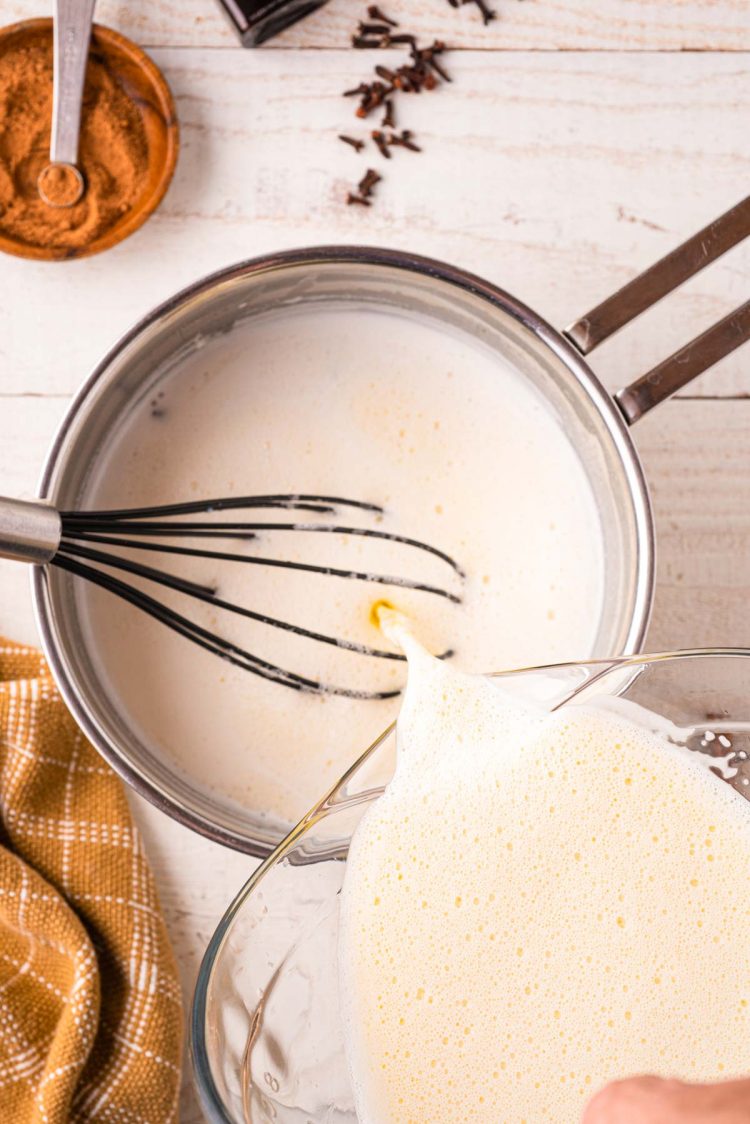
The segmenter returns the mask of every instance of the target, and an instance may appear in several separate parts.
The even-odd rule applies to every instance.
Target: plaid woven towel
[[[57,693],[40,652],[0,641],[0,1112],[2,1124],[66,1124],[70,1121],[110,1121],[119,1124],[158,1124],[176,1120],[181,1050],[181,1002],[176,970],[151,873],[120,781],[84,739]]]

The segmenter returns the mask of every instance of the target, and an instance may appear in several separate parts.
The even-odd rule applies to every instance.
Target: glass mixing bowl
[[[393,773],[395,742],[392,726],[367,750],[338,784],[319,802],[253,875],[226,913],[209,944],[198,979],[192,1015],[192,1049],[197,1085],[209,1121],[233,1124],[357,1124],[343,1043],[338,994],[337,947],[339,899],[351,837],[367,807],[379,796]],[[693,752],[703,755],[718,784],[729,783],[750,800],[750,650],[698,650],[538,668],[499,675],[504,688],[553,708],[563,705],[616,705],[621,698],[642,708],[635,716]]]

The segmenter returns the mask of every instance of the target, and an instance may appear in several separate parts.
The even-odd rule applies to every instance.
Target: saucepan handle
[[[24,562],[40,564],[49,562],[57,552],[61,538],[61,519],[59,514],[52,506],[40,501],[29,502],[0,497],[0,557]]]
[[[750,234],[750,195],[567,328],[564,334],[584,356],[598,345],[741,241]],[[748,301],[616,394],[615,398],[630,425],[750,338],[750,301]]]

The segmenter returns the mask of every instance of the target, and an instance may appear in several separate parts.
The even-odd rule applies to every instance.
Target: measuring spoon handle
[[[53,163],[77,165],[81,116],[81,110],[95,0],[54,0],[54,71],[52,127],[50,158]]]

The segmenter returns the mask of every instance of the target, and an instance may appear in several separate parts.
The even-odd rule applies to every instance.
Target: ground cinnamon
[[[118,81],[117,74],[93,38],[89,60],[83,105],[78,165],[86,181],[83,199],[71,207],[51,207],[40,198],[37,182],[39,175],[48,163],[52,109],[53,62],[51,30],[32,28],[15,36],[0,55],[0,233],[24,245],[77,251],[102,235],[133,207],[146,180],[148,169],[148,141],[138,107]]]

